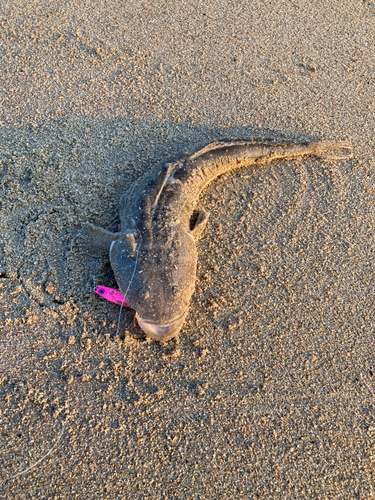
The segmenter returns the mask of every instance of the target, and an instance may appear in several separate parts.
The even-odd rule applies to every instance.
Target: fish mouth
[[[170,324],[166,325],[162,325],[154,323],[150,321],[142,319],[137,312],[136,317],[137,321],[140,327],[146,335],[147,337],[163,342],[167,341],[176,336],[180,330],[183,324],[185,317],[185,315],[177,319],[173,320]]]

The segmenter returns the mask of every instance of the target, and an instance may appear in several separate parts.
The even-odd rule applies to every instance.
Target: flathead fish
[[[195,287],[197,260],[196,243],[207,223],[208,215],[205,211],[195,212],[199,195],[209,183],[222,174],[235,169],[268,163],[275,159],[284,159],[311,155],[327,160],[345,160],[352,157],[351,143],[334,141],[296,142],[263,138],[253,139],[221,140],[209,144],[195,153],[166,164],[158,173],[145,182],[133,187],[132,194],[124,197],[120,208],[121,230],[115,234],[88,223],[84,224],[79,237],[80,246],[90,253],[107,252],[120,290],[130,306],[135,309],[137,322],[147,336],[160,341],[166,341],[178,334],[183,325]]]

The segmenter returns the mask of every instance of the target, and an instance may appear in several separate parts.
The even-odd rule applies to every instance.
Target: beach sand
[[[159,1],[42,1],[2,0],[0,7],[0,173],[1,184],[0,285],[0,498],[9,499],[375,499],[375,317],[374,308],[375,234],[374,63],[375,3],[371,1],[305,0],[244,1],[202,0]],[[211,216],[199,245],[198,281],[187,320],[178,340],[163,344],[146,340],[134,321],[134,313],[106,302],[93,293],[94,283],[117,287],[106,255],[100,260],[83,259],[71,249],[72,241],[84,221],[117,230],[119,198],[142,174],[161,168],[164,162],[221,137],[267,136],[300,140],[325,139],[350,140],[354,147],[354,159],[335,163],[307,158],[239,170],[214,181],[198,202]]]

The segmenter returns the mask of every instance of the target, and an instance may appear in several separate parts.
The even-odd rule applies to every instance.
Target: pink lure
[[[130,307],[124,296],[123,296],[119,290],[118,290],[103,286],[99,286],[95,291],[98,295],[111,302],[119,305],[123,305],[127,307]]]

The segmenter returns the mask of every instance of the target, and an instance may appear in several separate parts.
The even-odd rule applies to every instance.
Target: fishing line
[[[127,300],[127,294],[133,281],[136,269],[138,262],[139,253],[142,242],[142,237],[141,233],[136,225],[134,220],[132,218],[132,222],[133,226],[138,233],[140,238],[140,241],[137,249],[136,258],[132,275],[125,293],[123,294],[125,299]],[[124,304],[124,300],[121,304],[120,310],[119,312],[117,328],[114,340],[115,343],[119,332],[121,316],[122,311]]]
[[[53,453],[53,452],[57,447],[57,446],[61,440],[65,432],[66,428],[67,421],[69,416],[69,400],[67,401],[66,412],[66,416],[64,424],[63,423],[62,429],[57,439],[53,445],[41,458],[31,465],[25,469],[11,476],[4,481],[4,483],[15,478],[27,473],[31,470],[35,468],[37,466],[46,458]]]

